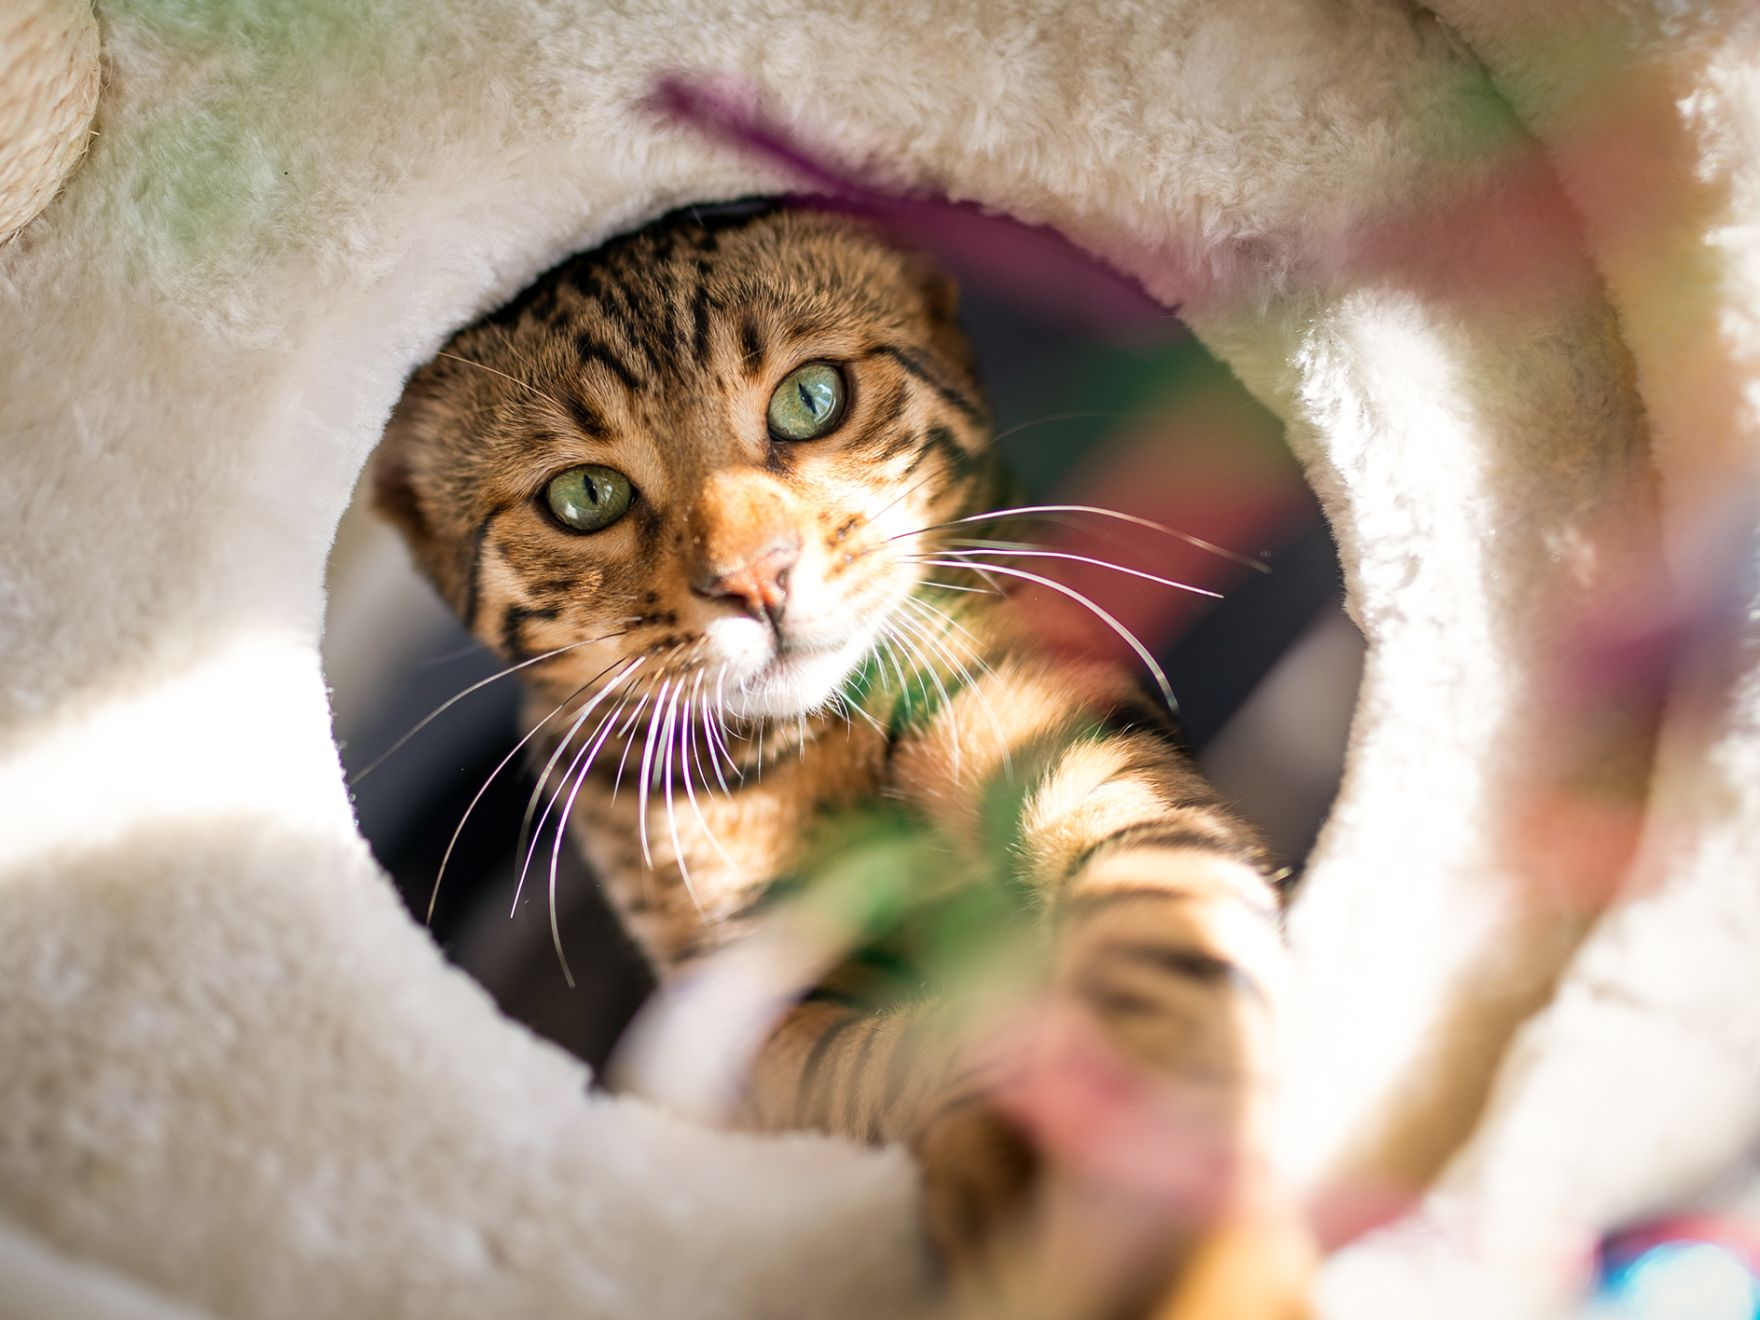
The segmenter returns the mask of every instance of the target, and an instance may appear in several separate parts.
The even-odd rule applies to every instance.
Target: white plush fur
[[[1599,1229],[1682,1203],[1741,1174],[1760,1129],[1760,890],[1760,675],[1750,647],[1734,674],[1730,704],[1709,722],[1682,700],[1671,709],[1649,794],[1649,818],[1633,896],[1615,906],[1581,949],[1548,1008],[1523,1030],[1502,1071],[1488,1118],[1430,1196],[1424,1215],[1337,1265],[1329,1299],[1340,1314],[1487,1315],[1551,1315],[1577,1279],[1558,1266]],[[1646,406],[1669,564],[1682,582],[1715,570],[1702,538],[1726,519],[1751,537],[1760,472],[1760,16],[1744,4],[1569,6],[1539,22],[1528,6],[1499,0],[1447,0],[1435,6],[1473,42],[1500,89],[1544,143],[1614,300]],[[1575,63],[1557,45],[1555,28],[1591,34]],[[1741,561],[1752,571],[1752,540]]]
[[[1593,601],[1659,555],[1646,489],[1651,456],[1662,476],[1662,530],[1681,559],[1702,493],[1755,479],[1760,82],[1730,14],[1670,25],[1663,0],[1620,7],[1613,45],[1639,115],[1668,128],[1655,235],[1636,246],[1565,141],[1581,86],[1525,40],[1534,7],[1511,0],[1442,0],[1442,24],[1393,0],[1189,0],[1100,6],[1039,0],[622,6],[513,0],[248,0],[208,6],[100,3],[106,73],[93,148],[62,196],[0,254],[0,429],[8,454],[0,615],[0,1213],[38,1277],[85,1257],[183,1304],[233,1316],[909,1314],[925,1285],[906,1161],[805,1138],[760,1142],[699,1131],[638,1104],[589,1098],[581,1069],[501,1019],[405,916],[356,835],[331,744],[317,650],[328,539],[407,371],[455,328],[565,253],[676,204],[777,186],[751,166],[655,123],[634,106],[656,75],[682,67],[741,75],[797,130],[890,177],[1058,225],[1168,297],[1287,423],[1337,529],[1369,657],[1346,784],[1291,928],[1303,983],[1282,1107],[1286,1162],[1307,1183],[1367,1174],[1442,1180],[1414,1220],[1341,1256],[1323,1294],[1330,1315],[1438,1314],[1435,1280],[1503,1315],[1552,1306],[1560,1228],[1593,1231],[1685,1191],[1753,1137],[1760,670],[1705,746],[1671,726],[1652,788],[1651,891],[1590,931],[1523,913],[1500,803],[1546,764],[1545,680],[1562,644],[1552,573]],[[1463,169],[1457,146],[1490,121],[1551,152],[1526,202],[1564,238],[1542,295],[1512,303],[1460,296],[1459,263],[1493,255],[1458,218],[1497,213],[1498,161]],[[1427,216],[1395,260],[1373,236],[1388,214]],[[1564,967],[1562,987],[1497,1076],[1506,1041]],[[1604,516],[1629,529],[1613,548],[1592,538]],[[1450,1165],[1491,1089],[1491,1117]]]

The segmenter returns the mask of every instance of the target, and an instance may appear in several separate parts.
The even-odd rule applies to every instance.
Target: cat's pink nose
[[[700,595],[713,599],[728,599],[740,602],[753,617],[777,624],[786,603],[789,573],[799,557],[800,543],[798,536],[791,535],[785,538],[777,538],[744,562],[719,572],[707,568],[693,585]]]

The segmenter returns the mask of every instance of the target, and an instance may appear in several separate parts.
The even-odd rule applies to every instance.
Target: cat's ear
[[[394,410],[380,443],[369,461],[372,504],[376,511],[399,529],[414,549],[432,538],[432,530],[423,512],[415,488],[410,460],[417,443],[418,409],[413,406],[407,391]]]
[[[957,320],[960,293],[958,283],[945,271],[927,258],[913,255],[909,258],[907,270],[912,285],[919,296],[927,321],[927,339],[940,354],[970,370],[973,364],[972,349]]]
[[[443,411],[418,372],[396,406],[368,466],[371,501],[376,512],[398,529],[416,567],[456,609],[470,567],[471,551],[449,527],[445,507],[436,508],[432,470],[436,446],[444,435]]]
[[[944,325],[954,325],[960,300],[958,283],[943,270],[925,258],[913,257],[910,263],[911,278],[922,299],[924,307],[932,321]]]

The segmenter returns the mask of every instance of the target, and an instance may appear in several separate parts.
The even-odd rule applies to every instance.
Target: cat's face
[[[626,674],[630,690],[653,689],[665,679],[719,699],[734,717],[790,717],[822,706],[874,644],[925,571],[909,558],[923,547],[913,532],[962,512],[983,472],[987,422],[945,279],[839,219],[786,211],[718,223],[671,219],[555,269],[503,310],[463,331],[411,379],[376,460],[377,502],[403,529],[417,560],[475,633],[512,662],[583,642],[526,672],[554,701]]]

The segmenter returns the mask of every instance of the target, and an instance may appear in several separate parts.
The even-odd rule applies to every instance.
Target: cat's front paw
[[[911,1143],[922,1164],[925,1222],[948,1270],[956,1314],[1022,1320],[1094,1320],[1153,1316],[1157,1320],[1295,1320],[1304,1315],[1315,1256],[1306,1225],[1271,1178],[1235,1088],[1200,1085],[1143,1067],[1111,1043],[1102,1023],[1066,1009],[1049,1008],[1028,1028],[991,1034],[987,1090],[940,1110]]]
[[[1316,1313],[1309,1298],[1320,1256],[1312,1232],[1297,1214],[1263,1214],[1212,1227],[1192,1244],[1177,1280],[1152,1313],[1153,1320],[1308,1320]]]
[[[984,1101],[974,1100],[951,1106],[930,1121],[911,1144],[921,1167],[924,1225],[930,1241],[945,1266],[956,1295],[971,1296],[992,1285],[1003,1258],[1003,1243],[1020,1230],[1040,1171],[1039,1155],[1017,1126]]]

